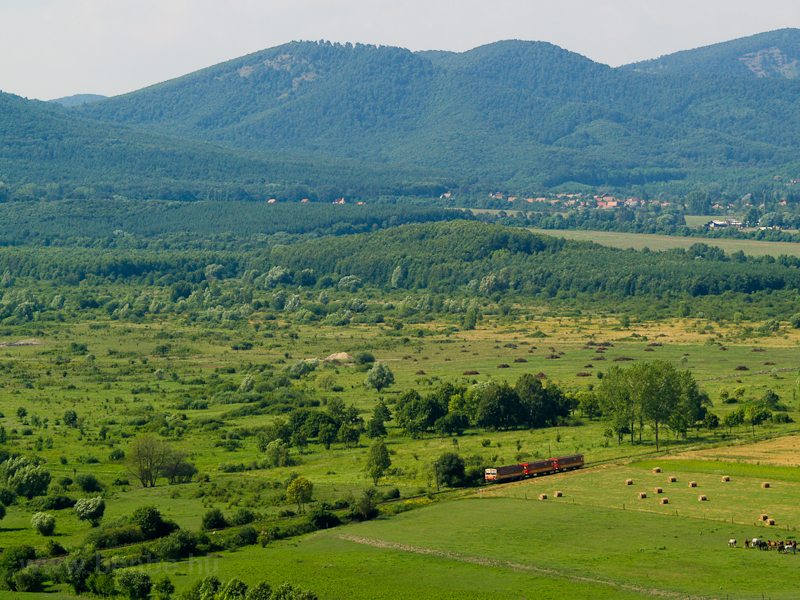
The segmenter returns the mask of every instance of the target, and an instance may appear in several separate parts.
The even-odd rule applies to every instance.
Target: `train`
[[[485,483],[502,483],[532,477],[577,469],[584,466],[584,454],[576,454],[522,463],[485,469]]]

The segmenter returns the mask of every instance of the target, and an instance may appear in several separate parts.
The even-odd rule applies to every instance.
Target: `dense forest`
[[[108,199],[121,197],[186,201],[213,200],[265,201],[272,198],[283,201],[289,200],[332,201],[336,198],[373,197],[383,194],[438,196],[450,186],[450,180],[428,170],[366,163],[352,160],[304,157],[275,152],[248,152],[142,132],[76,117],[51,103],[30,101],[0,92],[0,183],[0,202],[17,200]]]
[[[511,228],[468,221],[409,224],[369,233],[334,236],[294,243],[285,235],[259,238],[243,245],[225,234],[211,244],[186,244],[182,237],[147,240],[133,236],[100,238],[63,246],[23,246],[0,248],[1,284],[9,290],[2,299],[2,316],[14,324],[40,314],[56,318],[62,309],[104,308],[110,314],[135,312],[139,317],[174,312],[201,315],[214,320],[250,313],[255,291],[268,291],[273,310],[286,310],[302,322],[325,321],[346,324],[355,319],[380,322],[387,318],[424,319],[427,314],[452,314],[462,319],[488,309],[508,312],[514,303],[541,303],[547,314],[590,313],[625,313],[647,320],[704,315],[710,319],[764,321],[767,334],[796,312],[796,291],[800,285],[800,258],[749,257],[740,252],[731,255],[700,243],[688,248],[661,252],[617,250],[586,242],[567,241]],[[135,286],[157,286],[159,293],[108,292],[107,284],[124,283]],[[369,301],[387,296],[389,303]]]

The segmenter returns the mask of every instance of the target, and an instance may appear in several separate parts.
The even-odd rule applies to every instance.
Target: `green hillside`
[[[0,183],[0,201],[72,198],[109,198],[115,195],[173,200],[264,200],[274,197],[280,200],[332,200],[336,197],[388,194],[441,193],[447,180],[428,171],[342,159],[294,156],[274,151],[253,152],[222,147],[203,142],[180,139],[90,120],[68,112],[53,103],[38,102],[0,93]]]
[[[682,51],[650,60],[624,65],[620,69],[652,73],[710,73],[736,76],[787,79],[797,79],[800,75],[800,30],[786,28],[695,49]]]
[[[527,189],[573,181],[585,184],[627,186],[652,182],[725,183],[738,186],[771,181],[775,175],[794,177],[800,161],[794,142],[800,134],[799,107],[800,81],[731,78],[729,74],[650,76],[628,70],[610,68],[550,44],[506,40],[464,52],[412,52],[400,48],[306,42],[294,42],[236,59],[146,89],[74,109],[86,117],[252,150],[277,149],[310,155],[360,159],[444,170],[460,181]]]

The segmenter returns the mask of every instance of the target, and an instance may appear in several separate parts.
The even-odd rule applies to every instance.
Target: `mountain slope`
[[[272,196],[282,198],[323,194],[333,196],[396,193],[415,187],[433,186],[434,192],[443,190],[442,180],[429,172],[353,161],[293,156],[276,152],[247,152],[196,141],[189,141],[82,118],[51,103],[31,101],[0,92],[0,179],[9,187],[29,186],[28,191],[21,192],[21,199],[73,193],[76,188],[86,188],[80,194],[117,194],[156,198],[194,200],[214,196],[231,199],[266,199]],[[49,186],[50,191],[34,190],[37,186]]]
[[[800,156],[794,142],[800,134],[800,81],[732,79],[725,75],[690,76],[679,74],[657,78],[623,69],[613,69],[552,45],[539,42],[505,41],[462,52],[412,52],[399,48],[305,42],[294,42],[233,60],[149,88],[75,109],[87,117],[252,150],[276,149],[309,155],[340,157],[436,169],[462,180],[510,186],[551,186],[570,181],[592,184],[626,185],[688,178],[692,182],[708,182],[727,177],[732,169],[741,170],[740,177],[750,181],[769,181],[777,173],[793,174]]]
[[[800,29],[782,29],[691,50],[682,51],[650,60],[624,65],[619,69],[651,73],[667,74],[672,73],[710,73],[736,76],[787,79],[797,79],[800,75]]]

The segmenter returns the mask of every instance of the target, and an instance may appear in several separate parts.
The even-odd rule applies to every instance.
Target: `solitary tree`
[[[170,457],[171,451],[169,445],[151,434],[147,434],[139,437],[134,440],[128,453],[128,471],[140,481],[143,487],[154,487]]]
[[[313,492],[313,484],[304,477],[300,476],[293,480],[288,487],[286,495],[289,502],[293,502],[297,504],[299,512],[303,513],[305,512],[304,505],[311,501]]]
[[[382,361],[377,361],[367,374],[364,383],[366,387],[375,389],[379,391],[393,384],[395,380],[394,376],[387,363]]]
[[[85,498],[78,500],[74,507],[75,512],[79,520],[85,520],[90,522],[93,527],[98,527],[104,514],[105,506],[103,498],[99,496],[92,498]]]
[[[192,463],[188,462],[186,454],[178,451],[174,451],[169,453],[162,468],[162,475],[167,478],[169,485],[176,484],[188,483],[198,471],[198,470]]]
[[[366,474],[373,479],[374,485],[377,486],[380,479],[391,465],[391,461],[388,449],[382,439],[376,439],[370,447],[365,467]]]

